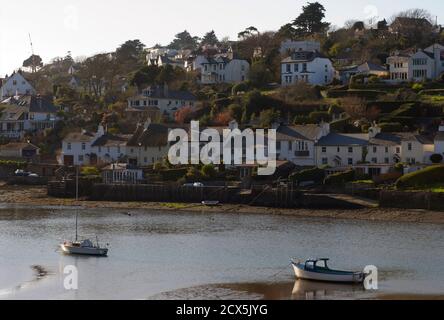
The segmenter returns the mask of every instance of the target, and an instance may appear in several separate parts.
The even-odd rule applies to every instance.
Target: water
[[[80,209],[79,234],[86,236],[99,235],[102,244],[110,243],[110,253],[108,258],[79,257],[65,256],[56,251],[58,243],[65,239],[73,239],[75,232],[75,212],[73,208],[32,208],[2,206],[0,210],[0,299],[212,299],[216,298],[249,299],[271,298],[275,299],[342,298],[352,299],[377,297],[382,294],[396,293],[411,294],[444,294],[444,226],[437,225],[320,219],[303,219],[298,217],[257,215],[152,212],[132,210],[129,217],[128,211],[104,209]],[[316,285],[303,282],[295,282],[293,272],[288,265],[290,258],[314,257],[332,257],[331,266],[343,269],[361,270],[365,265],[376,265],[379,270],[379,292],[365,292],[360,287]],[[66,291],[63,286],[63,268],[68,265],[75,265],[79,271],[79,291]],[[37,274],[42,268],[45,273]]]

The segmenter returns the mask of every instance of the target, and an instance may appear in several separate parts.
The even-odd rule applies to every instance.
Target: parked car
[[[201,188],[204,187],[204,184],[200,182],[196,182],[194,183],[187,183],[182,186],[187,187]]]
[[[20,169],[18,169],[15,171],[15,175],[19,177],[26,177],[30,175],[30,173]]]

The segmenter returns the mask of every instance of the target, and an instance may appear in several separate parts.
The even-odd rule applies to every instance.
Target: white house
[[[282,60],[281,65],[281,82],[283,86],[291,85],[299,81],[303,81],[313,85],[327,85],[331,83],[336,75],[331,60],[316,51],[295,51],[288,57]]]
[[[419,82],[429,80],[439,79],[444,74],[444,46],[437,44],[435,44],[423,50],[418,50],[417,52],[409,54],[401,53],[397,53],[387,58],[387,64],[389,65],[390,75],[390,80],[393,82],[405,82],[410,81]]]
[[[62,151],[59,160],[60,164],[71,166],[72,165],[88,165],[107,164],[120,161],[126,157],[126,146],[130,136],[126,135],[116,135],[108,133],[102,123],[98,128],[97,132],[93,133],[83,130],[80,132],[72,132],[65,137],[62,142]]]
[[[366,62],[360,65],[347,66],[340,69],[336,71],[336,78],[345,84],[348,84],[352,76],[358,75],[383,77],[388,77],[389,73],[388,69],[382,66],[370,62]]]
[[[277,130],[276,141],[277,143],[276,148],[278,160],[289,161],[293,162],[296,166],[315,166],[316,162],[315,145],[320,139],[330,133],[330,125],[327,123],[322,123],[319,125],[312,124],[306,125],[286,126],[282,125],[273,125],[273,128]]]
[[[429,164],[434,148],[433,142],[428,137],[413,133],[382,133],[378,126],[374,126],[369,129],[369,134],[355,134],[331,133],[321,138],[316,145],[316,166],[322,166],[327,165],[334,168],[342,169],[362,167],[366,173],[374,175],[385,173],[397,163],[418,164]]]
[[[199,66],[196,62],[195,68],[200,70],[201,83],[204,84],[229,83],[239,83],[248,80],[250,65],[246,60],[238,59],[234,58],[231,51],[228,56],[220,55],[212,57],[197,56],[195,60],[200,64]]]
[[[22,137],[27,132],[34,133],[44,131],[42,130],[53,128],[59,119],[57,115],[59,108],[55,107],[51,101],[47,98],[39,96],[14,96],[6,99],[2,101],[3,108],[0,114],[0,136],[2,136],[16,139]]]
[[[168,135],[171,128],[165,125],[152,123],[149,118],[143,125],[139,125],[135,132],[129,140],[127,146],[127,158],[129,164],[137,166],[146,166],[155,164],[155,163],[163,160],[168,154],[170,148],[170,144],[168,141]]]
[[[24,95],[35,95],[36,92],[32,85],[26,80],[20,72],[14,72],[11,76],[6,78],[3,83],[0,89],[0,99],[4,99],[8,97]]]
[[[128,99],[128,108],[137,108],[142,109],[145,107],[155,107],[159,109],[162,115],[172,118],[177,111],[182,108],[187,106],[194,107],[197,101],[196,97],[192,93],[185,91],[170,90],[166,84],[162,86],[152,86],[142,90],[141,94]]]

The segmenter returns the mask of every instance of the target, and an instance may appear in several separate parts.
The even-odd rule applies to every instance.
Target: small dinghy
[[[305,263],[297,262],[292,261],[292,265],[297,279],[298,279],[327,282],[342,283],[351,283],[349,284],[363,283],[366,275],[362,272],[357,272],[345,271],[333,270],[328,267],[328,263],[329,259],[323,258],[321,259],[308,259]]]

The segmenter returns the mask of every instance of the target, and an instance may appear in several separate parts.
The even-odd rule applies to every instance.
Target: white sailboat
[[[60,246],[63,253],[67,254],[76,255],[99,256],[107,256],[108,252],[108,248],[104,248],[100,247],[97,236],[95,245],[90,239],[79,240],[78,231],[78,212],[76,209],[76,226],[75,241],[64,241]],[[76,202],[78,199],[78,167],[76,170]]]

